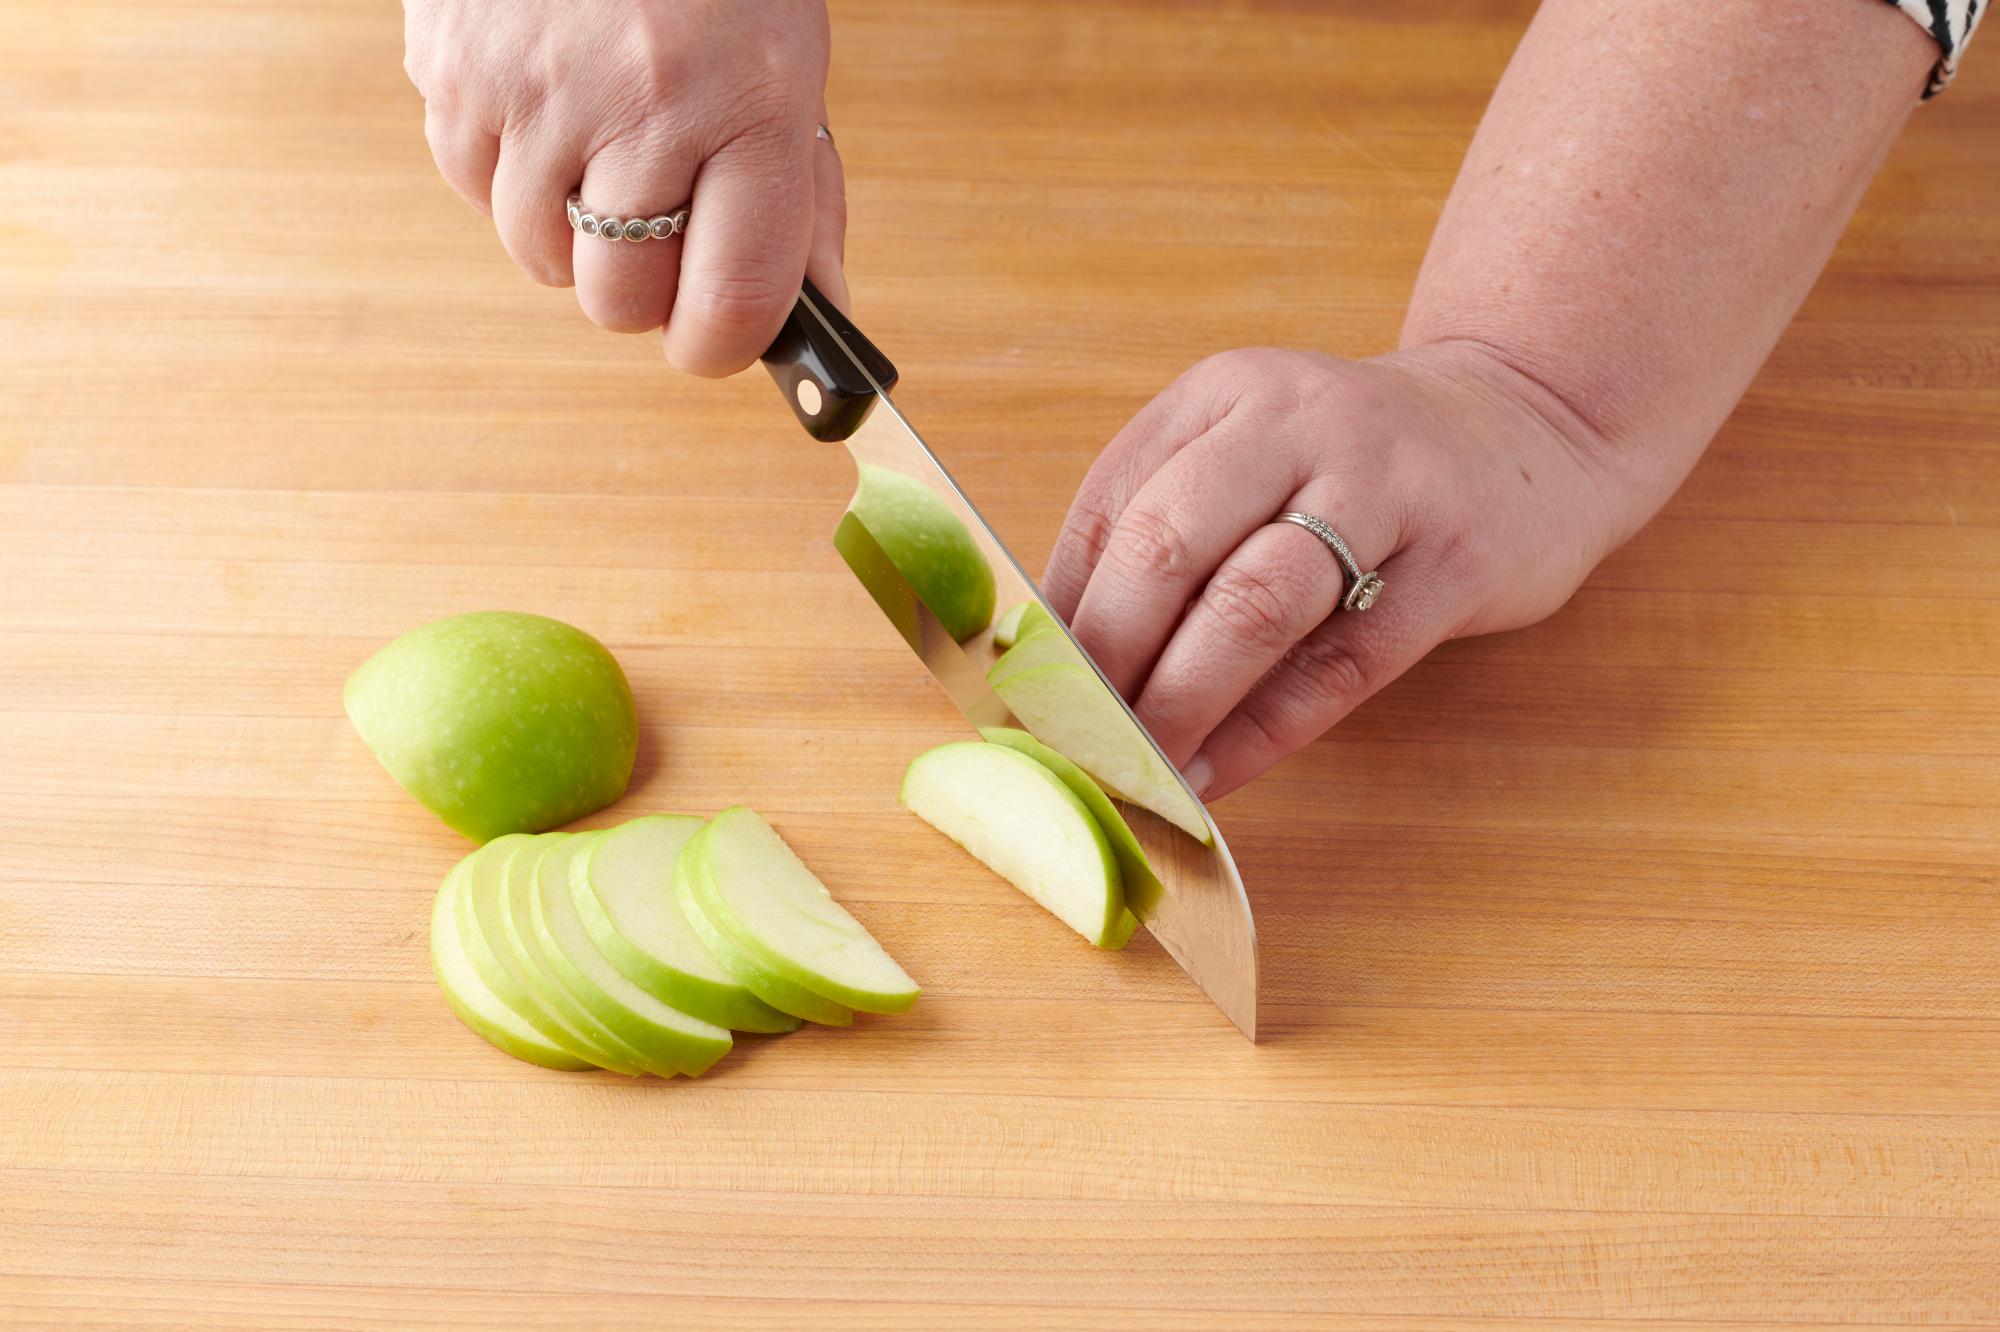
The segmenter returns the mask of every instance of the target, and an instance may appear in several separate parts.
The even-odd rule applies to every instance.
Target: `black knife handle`
[[[815,438],[830,442],[845,441],[860,427],[881,392],[889,391],[897,381],[896,367],[807,279],[799,298],[775,340],[761,359],[802,425]]]

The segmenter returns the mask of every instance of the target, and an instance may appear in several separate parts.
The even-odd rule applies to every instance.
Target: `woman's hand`
[[[1316,738],[1445,638],[1526,625],[1558,609],[1593,566],[1651,510],[1606,472],[1585,430],[1475,343],[1419,347],[1361,363],[1264,348],[1221,354],[1191,369],[1140,413],[1096,461],[1071,508],[1044,582],[1051,602],[1195,788],[1210,797],[1228,792]],[[1378,569],[1385,587],[1368,612],[1336,610],[1345,577],[1333,553],[1305,528],[1272,520],[1294,509],[1322,518],[1345,538],[1364,569]]]
[[[425,100],[427,138],[443,176],[466,199],[490,214],[510,255],[531,278],[551,286],[575,285],[584,313],[607,330],[636,333],[663,327],[666,355],[692,374],[723,375],[745,368],[764,351],[792,306],[805,272],[843,307],[844,185],[832,142],[818,139],[828,56],[828,24],[822,0],[613,0],[581,7],[564,0],[406,0],[406,70]],[[572,191],[600,215],[649,218],[688,205],[691,213],[685,237],[624,244],[572,232],[565,212]]]

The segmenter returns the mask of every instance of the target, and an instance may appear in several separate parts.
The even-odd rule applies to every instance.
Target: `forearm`
[[[1452,345],[1483,363],[1498,384],[1556,423],[1622,494],[1608,517],[1608,541],[1623,540],[1667,498],[1733,407],[1806,294],[1921,90],[1937,50],[1917,27],[1880,0],[1728,0],[1699,6],[1672,0],[1547,0],[1509,66],[1474,140],[1423,265],[1403,334],[1404,348]]]

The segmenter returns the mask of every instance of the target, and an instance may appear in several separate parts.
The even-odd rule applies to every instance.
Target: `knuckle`
[[[1205,594],[1208,607],[1225,634],[1236,642],[1269,652],[1280,651],[1292,644],[1299,629],[1293,603],[1268,577],[1249,568],[1225,566],[1211,579]]]
[[[1362,662],[1346,644],[1331,636],[1316,636],[1299,642],[1290,652],[1288,664],[1300,687],[1312,702],[1314,712],[1341,714],[1362,700],[1370,690],[1370,676]]]
[[[1185,576],[1192,564],[1187,539],[1170,519],[1161,514],[1133,506],[1116,525],[1105,548],[1105,558],[1114,562],[1120,570],[1148,579],[1171,580]]]
[[[1100,507],[1079,501],[1069,515],[1057,547],[1067,559],[1082,567],[1094,567],[1102,557],[1114,529],[1114,521]]]
[[[732,333],[760,329],[778,319],[792,303],[799,284],[781,275],[774,264],[747,263],[699,275],[695,290],[695,304],[700,317],[713,328]]]

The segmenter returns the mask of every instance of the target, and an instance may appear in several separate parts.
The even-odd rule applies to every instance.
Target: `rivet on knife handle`
[[[895,386],[897,368],[807,279],[799,298],[774,342],[761,359],[802,425],[815,439],[840,442],[851,436],[867,417],[879,394]]]

